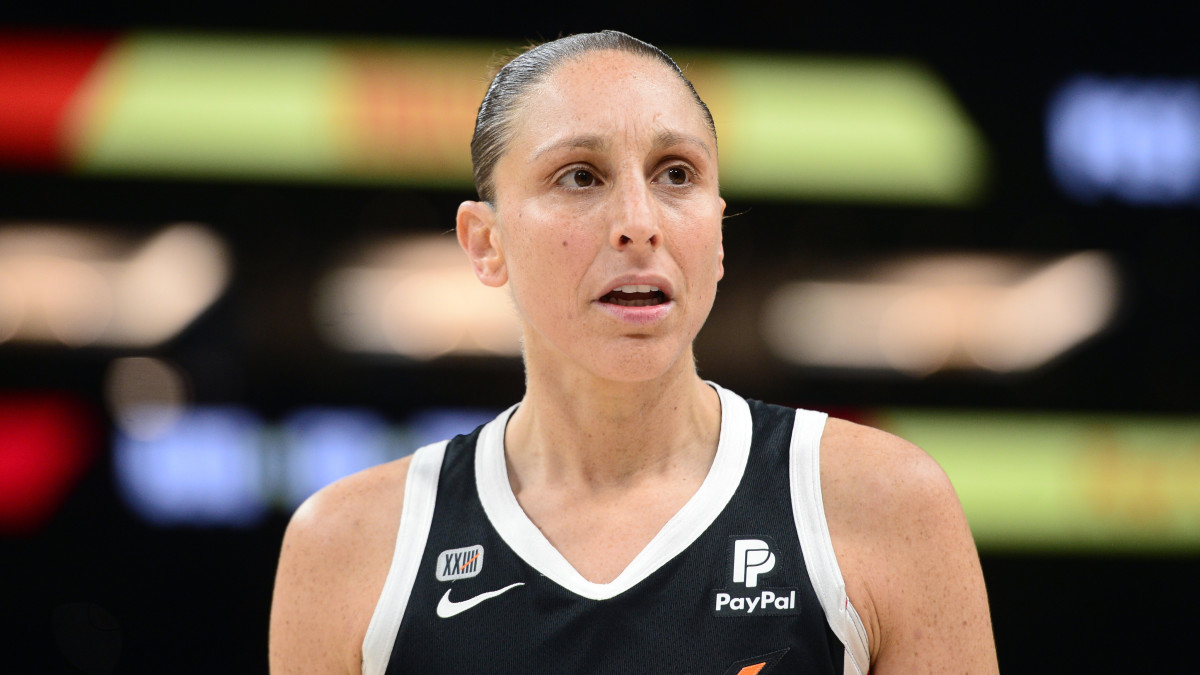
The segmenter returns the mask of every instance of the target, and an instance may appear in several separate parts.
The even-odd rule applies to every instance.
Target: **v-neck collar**
[[[492,525],[512,550],[530,566],[564,588],[580,596],[596,600],[610,599],[631,588],[688,547],[708,528],[729,502],[741,481],[749,457],[752,423],[748,404],[738,395],[709,381],[719,395],[721,406],[721,424],[717,451],[706,478],[696,492],[612,582],[597,584],[584,578],[545,537],[519,505],[509,481],[504,452],[504,431],[516,404],[483,427],[478,438],[475,460],[477,490],[484,510]]]

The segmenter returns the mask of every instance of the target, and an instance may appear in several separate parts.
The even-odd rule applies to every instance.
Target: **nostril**
[[[645,239],[637,238],[637,242],[644,242],[653,248],[657,247],[661,240],[660,236],[656,233]],[[632,236],[621,234],[617,241],[617,245],[623,247],[631,245],[636,241]]]

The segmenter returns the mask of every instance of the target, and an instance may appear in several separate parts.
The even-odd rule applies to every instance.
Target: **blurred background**
[[[1041,5],[1035,10],[929,14],[891,3],[799,5],[786,10],[569,6],[546,12],[466,3],[444,10],[385,4],[217,1],[139,6],[44,2],[0,9],[0,551],[5,673],[264,673],[272,573],[289,512],[329,481],[473,427],[521,397],[523,383],[514,320],[505,294],[476,284],[451,232],[456,204],[473,196],[467,143],[494,58],[529,41],[611,26],[660,45],[680,61],[717,118],[726,213],[726,278],[697,349],[701,374],[752,398],[825,410],[884,428],[920,444],[944,465],[959,491],[980,547],[1002,668],[1009,672],[1197,672],[1188,646],[1200,626],[1200,318],[1200,57],[1195,9],[1161,3]]]

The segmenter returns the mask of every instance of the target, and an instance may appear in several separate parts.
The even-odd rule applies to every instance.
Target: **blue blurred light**
[[[196,407],[186,410],[175,424],[156,437],[138,440],[117,429],[113,442],[114,470],[118,490],[135,514],[148,522],[162,526],[196,525],[250,526],[260,521],[273,506],[291,511],[315,491],[347,475],[409,454],[421,445],[465,433],[494,417],[495,411],[443,408],[426,410],[402,426],[389,426],[380,416],[366,409],[307,408],[293,413],[278,427],[266,425],[248,409],[232,407]]]
[[[414,448],[451,438],[457,435],[470,433],[477,427],[490,421],[497,416],[499,411],[468,408],[436,408],[422,411],[414,415],[410,420],[409,432],[414,441]]]
[[[343,477],[395,458],[388,455],[388,429],[384,421],[378,416],[363,410],[313,408],[299,411],[285,422],[284,431],[287,447],[285,474],[284,499],[289,509],[293,509],[309,496],[321,488]]]
[[[114,443],[114,468],[119,489],[132,510],[147,521],[161,525],[183,524],[249,526],[259,521],[268,510],[264,492],[264,462],[259,446],[260,423],[250,412],[236,408],[189,409],[169,430],[154,439],[140,440],[118,433]]]
[[[1063,191],[1078,201],[1094,203],[1108,197],[1133,205],[1171,205],[1200,204],[1200,82],[1189,80],[1118,78],[1079,76],[1065,83],[1050,100],[1047,116],[1047,152],[1051,173]]]

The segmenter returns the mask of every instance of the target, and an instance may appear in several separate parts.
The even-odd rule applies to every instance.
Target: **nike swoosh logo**
[[[455,602],[450,600],[450,589],[443,595],[438,604],[436,612],[440,618],[449,618],[468,610],[485,601],[496,597],[516,587],[524,585],[522,581],[494,591],[486,592],[463,601]]]

